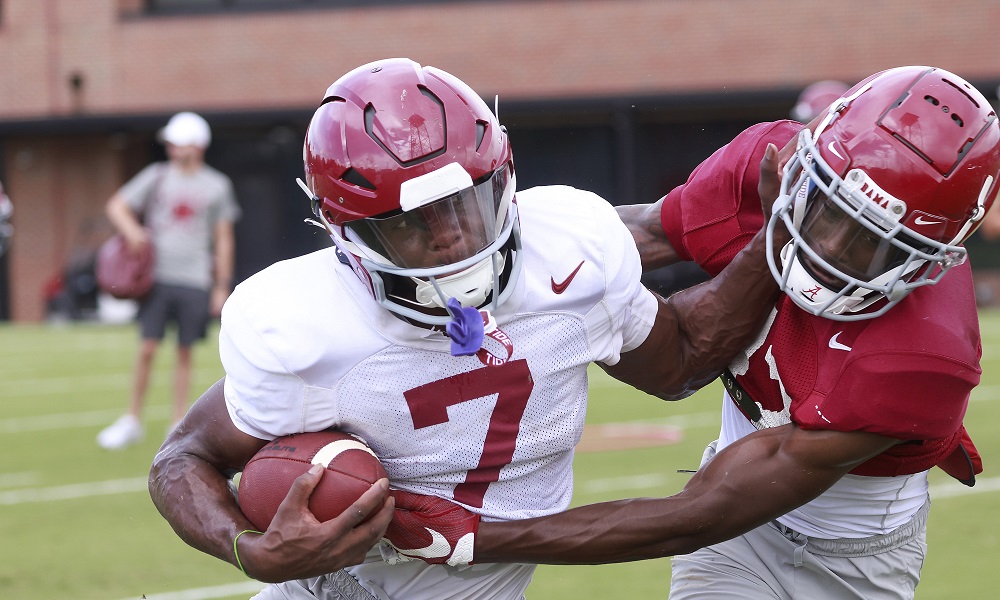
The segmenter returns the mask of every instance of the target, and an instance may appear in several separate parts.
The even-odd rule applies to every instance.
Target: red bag
[[[116,234],[101,245],[96,256],[95,274],[99,288],[118,299],[141,299],[150,291],[154,282],[154,251],[151,243],[144,245],[140,252],[132,252],[123,236]]]

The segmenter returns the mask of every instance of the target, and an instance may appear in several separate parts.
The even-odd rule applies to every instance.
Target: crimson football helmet
[[[802,91],[790,113],[791,118],[806,124],[820,114],[825,113],[833,102],[841,97],[849,88],[847,84],[834,80],[823,80],[812,83]]]
[[[768,224],[768,265],[782,288],[798,306],[816,315],[844,321],[872,318],[884,313],[917,287],[934,284],[951,268],[967,259],[962,243],[974,232],[997,195],[1000,172],[1000,124],[988,100],[964,79],[942,69],[908,65],[877,73],[854,86],[832,105],[814,131],[804,129],[799,135],[796,153],[785,166],[780,193]],[[793,237],[782,249],[773,248],[773,230],[781,220]]]
[[[304,143],[305,190],[310,197],[314,214],[325,225],[338,248],[380,304],[401,317],[432,325],[448,323],[448,299],[457,299],[462,306],[495,310],[511,293],[520,270],[520,237],[514,192],[515,182],[511,151],[506,131],[482,99],[462,81],[439,69],[422,66],[408,59],[386,59],[358,67],[334,82],[311,120]]]

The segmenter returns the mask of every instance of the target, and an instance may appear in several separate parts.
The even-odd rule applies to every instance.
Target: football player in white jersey
[[[632,236],[608,201],[564,185],[515,191],[515,169],[506,131],[479,96],[453,75],[400,58],[369,63],[344,75],[329,88],[307,131],[304,148],[305,189],[316,217],[335,243],[328,249],[275,264],[241,283],[224,308],[219,349],[227,376],[202,396],[153,460],[149,490],[158,509],[186,543],[243,569],[248,576],[271,583],[258,598],[521,599],[532,576],[534,564],[461,565],[468,544],[445,530],[441,544],[409,552],[428,560],[389,564],[377,545],[390,521],[394,503],[383,480],[338,518],[320,524],[307,513],[306,501],[320,474],[300,476],[267,531],[258,533],[241,512],[226,483],[269,440],[288,434],[334,428],[363,436],[382,460],[394,489],[449,499],[486,521],[514,520],[560,513],[571,503],[573,453],[585,423],[588,365],[595,361],[621,380],[665,399],[681,398],[712,379],[750,339],[779,296],[766,264],[762,234],[713,281],[663,300],[640,285],[641,261]]]

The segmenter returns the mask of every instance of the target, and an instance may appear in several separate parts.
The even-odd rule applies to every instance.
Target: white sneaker
[[[134,416],[130,414],[125,414],[119,418],[112,424],[101,431],[97,437],[97,442],[99,446],[107,450],[118,450],[141,441],[144,433],[143,428],[138,419]]]

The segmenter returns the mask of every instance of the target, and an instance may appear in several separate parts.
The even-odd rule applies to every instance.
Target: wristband
[[[246,572],[241,562],[238,554],[237,543],[239,539],[244,533],[249,533],[264,534],[260,531],[247,529],[242,531],[235,536],[233,544],[234,554],[236,560],[236,564],[244,574],[245,576],[250,577]]]

